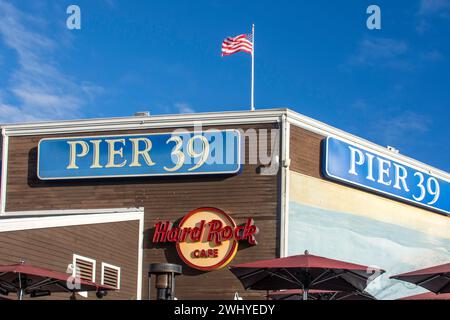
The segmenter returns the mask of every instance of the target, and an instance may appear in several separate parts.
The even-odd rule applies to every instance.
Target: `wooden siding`
[[[244,165],[243,173],[233,176],[158,178],[143,178],[65,181],[39,181],[36,176],[36,152],[37,145],[42,136],[11,137],[9,145],[8,185],[7,194],[7,211],[35,210],[140,207],[145,207],[144,261],[143,272],[143,299],[147,298],[147,270],[150,263],[170,262],[182,264],[173,245],[154,247],[151,243],[152,230],[156,222],[162,220],[177,221],[192,210],[202,207],[217,207],[230,214],[238,224],[245,223],[247,218],[254,218],[261,232],[257,236],[258,246],[248,248],[241,246],[233,264],[277,257],[279,252],[279,175],[267,176],[259,174],[260,164]],[[262,293],[244,293],[241,283],[226,269],[207,273],[194,271],[183,264],[184,275],[178,278],[176,292],[178,299],[231,299],[237,290],[245,297],[263,297]],[[117,134],[133,134],[159,132],[166,132],[170,130],[137,130],[135,131],[107,132],[80,135],[85,136]],[[269,129],[276,128],[277,124],[264,124],[264,125],[236,127],[216,127],[216,129]]]
[[[111,292],[103,299],[136,299],[138,267],[139,221],[122,222],[40,229],[5,232],[0,232],[0,264],[18,264],[22,258],[28,264],[60,272],[66,273],[68,265],[73,263],[73,253],[96,260],[96,282],[101,283],[101,263],[105,262],[122,268],[121,291]],[[65,293],[51,295],[45,299],[68,299],[71,294]],[[95,293],[89,293],[89,299],[95,299]],[[81,296],[77,295],[77,299],[83,299]]]
[[[321,144],[325,137],[298,127],[291,125],[290,144],[290,153],[291,163],[290,170],[318,178],[321,178]]]

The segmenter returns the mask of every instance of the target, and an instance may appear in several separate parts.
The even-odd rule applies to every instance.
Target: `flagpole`
[[[251,111],[255,111],[254,100],[254,66],[255,48],[255,26],[253,23],[252,28],[252,39],[253,43],[252,54],[252,61],[251,80]]]

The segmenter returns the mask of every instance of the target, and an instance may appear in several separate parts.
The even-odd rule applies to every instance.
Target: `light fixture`
[[[96,292],[96,296],[98,299],[102,299],[103,297],[107,296],[108,292],[105,290],[100,290]]]
[[[33,290],[30,295],[31,298],[35,298],[40,297],[49,296],[51,295],[51,291],[47,290]]]
[[[180,265],[163,263],[165,264],[151,264],[149,269],[148,278],[148,299],[151,300],[151,276],[155,274],[156,300],[175,300],[175,277],[182,274],[182,268]]]

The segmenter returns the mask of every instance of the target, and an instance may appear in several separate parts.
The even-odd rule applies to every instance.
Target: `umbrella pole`
[[[308,300],[308,289],[304,289],[303,292],[303,300]]]
[[[19,291],[17,293],[18,296],[18,300],[23,300],[24,291],[22,287],[22,282],[21,273],[18,273],[19,283]]]
[[[23,291],[25,290],[21,289],[20,289],[18,293],[18,298],[19,300],[23,300],[24,292]]]

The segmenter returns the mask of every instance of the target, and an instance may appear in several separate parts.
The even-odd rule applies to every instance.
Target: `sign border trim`
[[[239,241],[233,239],[234,243],[232,248],[228,254],[221,261],[221,262],[209,267],[200,267],[195,265],[186,259],[182,253],[180,255],[179,242],[176,243],[176,248],[178,255],[182,260],[185,263],[190,267],[197,270],[206,272],[210,271],[219,270],[225,268],[234,258],[238,251]],[[233,226],[235,228],[237,227],[236,223],[232,217],[228,214],[222,210],[217,208],[211,207],[205,207],[199,208],[194,210],[190,212],[182,219],[178,225],[179,227],[189,218],[193,215],[199,212],[206,211],[212,211],[220,214],[224,216]]]
[[[228,129],[224,130],[201,131],[202,133],[215,132],[236,132],[238,139],[238,166],[237,170],[228,172],[219,171],[215,172],[178,173],[158,174],[117,175],[93,176],[69,177],[42,178],[40,175],[40,145],[42,141],[77,139],[100,138],[123,137],[130,137],[134,136],[138,137],[142,136],[146,136],[146,134],[135,134],[113,135],[82,136],[51,138],[45,138],[40,140],[38,144],[36,173],[38,178],[43,181],[68,180],[77,180],[100,179],[127,178],[154,177],[188,176],[208,176],[222,174],[234,175],[239,173],[243,168],[241,156],[242,141],[240,131],[236,129]],[[165,135],[171,133],[150,133],[149,135]],[[187,133],[195,134],[195,131],[188,131]]]
[[[375,154],[378,156],[389,159],[391,161],[401,164],[399,161],[393,159],[385,155],[381,155],[377,152],[361,146],[349,143],[341,139],[332,136],[328,136],[324,141],[323,150],[325,151],[324,158],[322,165],[322,171],[325,177],[332,179],[337,181],[344,182],[348,185],[355,185],[363,189],[370,190],[376,193],[382,194],[392,198],[400,199],[408,203],[413,203],[420,207],[425,207],[431,210],[447,216],[450,216],[450,211],[448,211],[434,207],[432,207],[426,204],[397,195],[381,190],[372,188],[353,181],[348,180],[344,178],[335,176],[329,173],[328,168],[328,145],[329,139],[333,138],[337,140]],[[440,180],[444,180],[424,171],[414,168],[414,170],[419,171]],[[411,165],[402,164],[403,165],[411,168]]]

